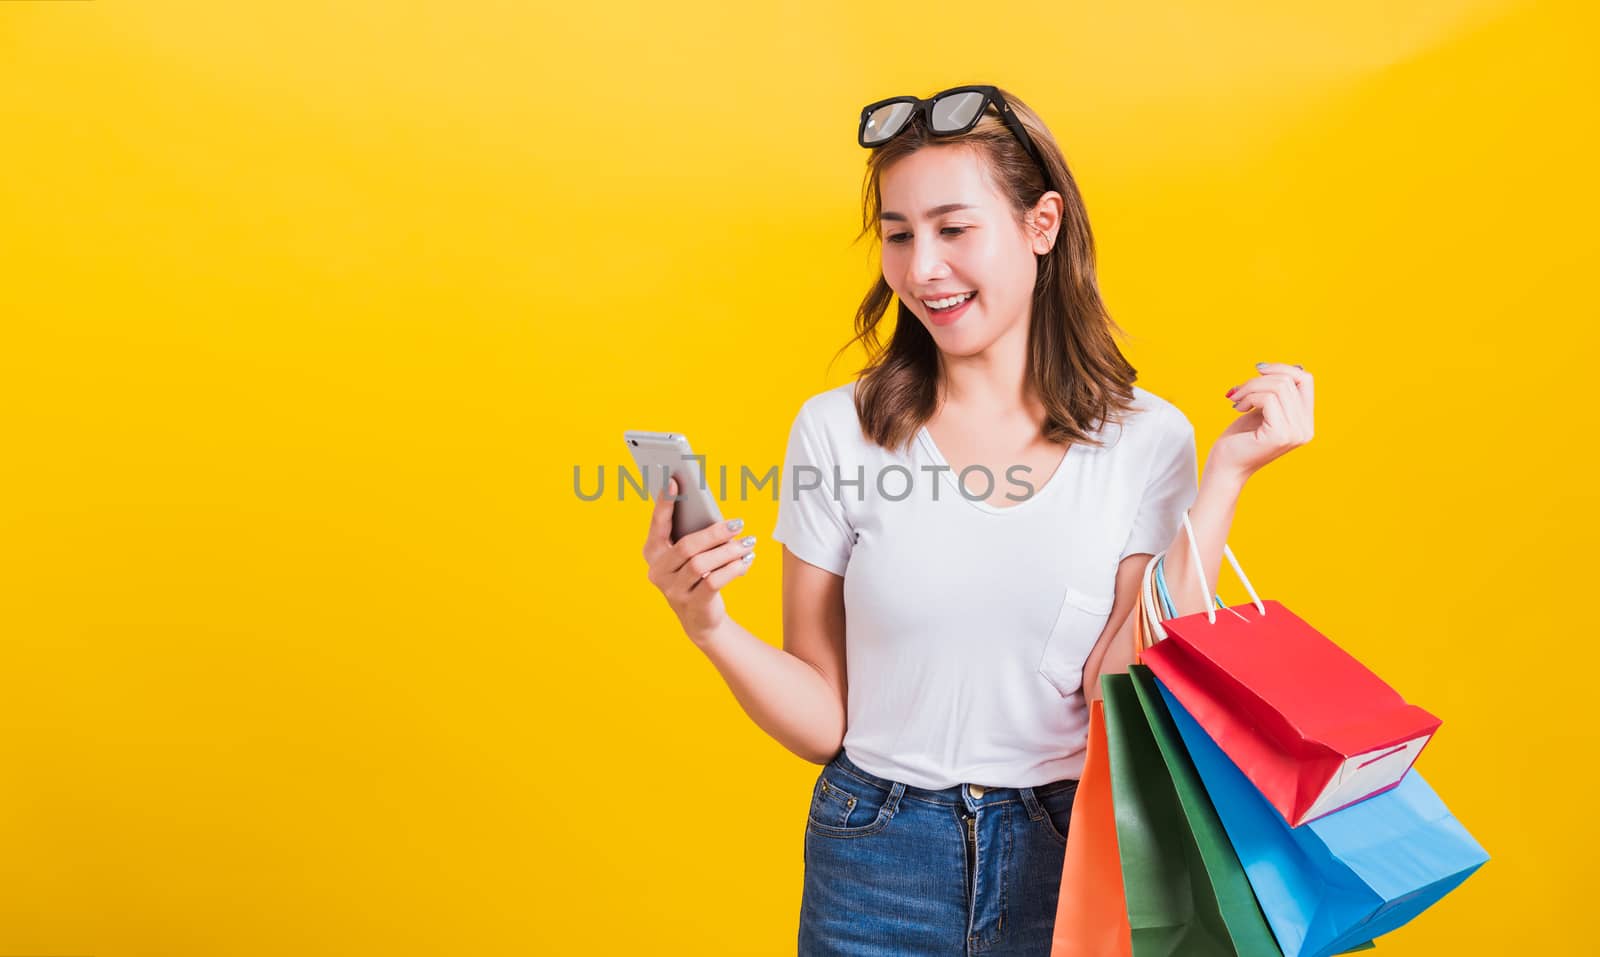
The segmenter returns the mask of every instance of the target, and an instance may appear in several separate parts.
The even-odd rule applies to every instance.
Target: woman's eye
[[[909,239],[912,234],[906,233],[897,233],[888,237],[889,242],[898,244],[903,243]],[[962,235],[968,229],[964,227],[947,227],[940,231],[946,234]]]

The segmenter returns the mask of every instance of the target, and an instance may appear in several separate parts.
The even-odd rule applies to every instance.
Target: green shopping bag
[[[1129,674],[1109,674],[1101,678],[1118,843],[1135,957],[1281,957],[1281,952],[1147,667],[1133,664]],[[1370,942],[1355,950],[1371,949]]]

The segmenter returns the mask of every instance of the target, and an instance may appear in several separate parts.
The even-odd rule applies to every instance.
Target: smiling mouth
[[[975,292],[965,293],[951,302],[949,297],[936,301],[950,303],[943,307],[935,307],[926,300],[922,300],[923,304],[932,313],[936,314],[948,312],[958,308],[977,297]]]

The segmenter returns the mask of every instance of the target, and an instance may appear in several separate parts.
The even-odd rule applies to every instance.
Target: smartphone
[[[722,515],[705,481],[701,460],[691,457],[693,453],[686,437],[680,433],[629,430],[624,433],[624,438],[639,469],[640,484],[654,497],[666,488],[668,475],[676,478],[678,487],[673,506],[671,540],[674,544],[683,537],[722,521]]]

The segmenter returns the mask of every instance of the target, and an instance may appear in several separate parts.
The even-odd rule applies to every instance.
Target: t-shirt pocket
[[[1098,639],[1108,619],[1114,603],[1114,592],[1095,593],[1068,585],[1065,591],[1058,615],[1048,635],[1038,667],[1039,674],[1049,681],[1063,698],[1080,691],[1083,665]]]

